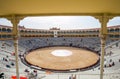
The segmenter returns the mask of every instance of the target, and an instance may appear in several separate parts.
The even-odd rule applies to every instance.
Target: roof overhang
[[[46,15],[44,16],[51,15],[100,15],[104,13],[107,13],[113,15],[120,15],[120,0],[0,0],[0,16],[10,15],[15,14],[21,16],[41,16]]]

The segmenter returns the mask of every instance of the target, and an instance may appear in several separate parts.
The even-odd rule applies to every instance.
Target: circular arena
[[[34,50],[31,51],[25,55],[25,61],[30,65],[34,65],[31,67],[35,66],[35,68],[38,67],[38,68],[42,68],[43,70],[45,69],[46,71],[46,69],[59,72],[62,71],[62,72],[65,71],[63,72],[70,71],[68,72],[72,71],[70,72],[81,70],[91,69],[93,66],[98,65],[99,61],[99,55],[96,53],[92,51],[83,49],[81,48],[72,47],[60,46],[56,46],[52,47],[49,47],[41,48]]]
[[[46,60],[43,62],[41,63],[45,64],[48,63],[53,62],[53,59],[50,60],[50,56],[58,58],[58,62],[60,62],[60,60],[64,59],[67,61],[69,61],[68,57],[69,58],[73,56],[75,57],[70,61],[76,61],[70,66],[74,66],[75,63],[80,62],[80,58],[83,57],[81,53],[80,52],[78,54],[74,52],[75,50],[78,51],[78,50],[83,51],[87,51],[94,55],[98,56],[98,58],[101,54],[100,53],[100,42],[99,38],[79,38],[69,37],[49,38],[43,37],[39,38],[31,38],[19,39],[19,62],[20,75],[23,76],[27,77],[29,79],[32,75],[33,72],[35,74],[37,70],[38,77],[37,75],[38,78],[45,77],[42,79],[51,79],[54,77],[55,79],[67,79],[73,74],[75,74],[77,79],[85,79],[89,77],[91,78],[89,79],[98,79],[100,74],[99,73],[100,67],[99,63],[99,59],[94,61],[94,63],[90,61],[91,64],[87,67],[88,66],[81,68],[69,68],[65,70],[52,68],[49,68],[45,66],[44,67],[40,66],[37,64],[31,63],[28,61],[27,60],[27,56],[28,56],[34,52],[39,51],[38,55],[37,55],[40,59],[36,61],[36,60],[33,62],[41,61],[41,59],[42,59]],[[120,77],[119,72],[120,72],[119,68],[120,64],[120,41],[109,40],[108,38],[107,43],[105,50],[106,51],[105,56],[104,71],[105,75],[105,79],[117,79]],[[6,76],[5,79],[10,79],[13,74],[14,76],[15,72],[15,56],[13,50],[14,52],[14,42],[11,40],[7,40],[5,41],[0,41],[1,51],[0,49],[1,62],[0,62],[2,69],[1,67],[1,71],[5,73]],[[89,59],[89,60],[93,60],[91,58],[96,57],[94,56],[90,56],[90,58],[89,57],[83,58],[85,59],[83,63]],[[47,49],[51,50],[49,51],[49,55],[45,55],[48,54],[45,52],[49,50]],[[78,58],[73,55],[76,54],[80,56]],[[31,56],[31,59],[35,58],[35,56]],[[61,64],[58,66],[66,66]],[[53,50],[51,49],[55,47],[56,49]],[[63,48],[65,49],[60,49],[60,47]],[[55,63],[54,65],[58,64],[59,63]],[[46,66],[52,66],[50,65],[46,64],[48,65]],[[40,57],[40,56],[44,56],[45,57]],[[49,58],[49,60],[48,59],[47,59],[45,58]],[[42,52],[44,50],[46,51]],[[47,60],[48,60],[48,62],[46,62]],[[73,52],[72,50],[73,48]],[[54,60],[56,60],[55,58]],[[68,67],[70,67],[69,65]],[[33,79],[35,79],[34,77]],[[67,49],[68,48],[70,49]],[[41,50],[41,53],[40,52]],[[63,51],[65,52],[62,52]],[[59,53],[61,54],[58,54]],[[115,73],[117,74],[114,74]],[[59,75],[59,78],[58,77]]]
[[[101,56],[101,45],[100,38],[98,37],[40,37],[28,38],[24,37],[26,38],[20,38],[18,42],[18,60],[20,72],[20,76],[25,77],[26,77],[29,79],[32,77],[40,79],[42,78],[47,79],[53,79],[53,77],[56,79],[70,79],[68,78],[72,76],[76,76],[77,79],[85,79],[89,77],[91,79],[98,79],[100,75],[99,71],[100,71],[100,61],[99,57]],[[104,78],[107,79],[118,79],[120,76],[119,71],[120,73],[120,67],[119,69],[120,63],[120,41],[116,40],[107,39],[106,42],[105,50],[104,65]],[[16,62],[15,61],[14,42],[13,40],[7,40],[3,41],[0,41],[0,48],[1,46],[0,54],[1,58],[0,62],[1,66],[0,70],[4,73],[5,73],[5,79],[9,79],[15,75],[16,71],[15,67]],[[38,53],[36,52],[39,51]],[[48,50],[49,48],[49,52]]]

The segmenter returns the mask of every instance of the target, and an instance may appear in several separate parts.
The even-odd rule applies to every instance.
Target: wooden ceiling
[[[37,14],[41,15],[43,14],[48,15],[52,14],[55,15],[59,14],[57,15],[74,14],[72,15],[79,14],[86,14],[93,13],[91,14],[102,13],[107,13],[116,14],[120,14],[120,0],[0,0],[0,16],[7,15],[15,14],[22,15],[37,15]]]

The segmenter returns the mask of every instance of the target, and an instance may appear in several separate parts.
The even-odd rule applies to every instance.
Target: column
[[[13,15],[11,15],[13,16],[8,18],[11,22],[13,24],[13,28],[12,32],[14,43],[14,48],[15,52],[14,50],[15,54],[15,58],[16,62],[15,60],[16,66],[16,75],[17,79],[20,79],[19,74],[19,66],[18,53],[18,41],[19,35],[18,24],[20,20],[17,16]]]
[[[104,58],[105,50],[105,46],[107,34],[107,23],[109,20],[109,16],[107,14],[103,14],[103,15],[95,17],[95,18],[99,19],[99,20],[101,24],[100,34],[101,44],[101,48],[100,61],[100,79],[103,79],[104,65]]]
[[[106,39],[106,35],[100,35],[101,43],[101,49],[100,62],[100,79],[103,79],[103,77],[104,73],[103,75],[104,69],[104,60],[105,48]]]

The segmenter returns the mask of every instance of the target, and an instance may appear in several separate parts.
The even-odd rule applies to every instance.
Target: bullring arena
[[[74,36],[69,35],[69,31],[65,31],[68,35],[64,36],[60,34],[65,33],[61,30],[59,30],[59,34],[57,36],[59,37],[53,37],[54,31],[51,33],[51,31],[52,30],[39,30],[41,31],[39,32],[43,34],[43,36],[39,37],[31,37],[31,34],[29,31],[21,37],[18,40],[18,68],[16,68],[15,50],[14,45],[15,45],[14,40],[0,40],[0,71],[2,71],[1,76],[4,72],[4,78],[7,79],[15,79],[16,69],[19,69],[19,72],[21,79],[54,79],[68,79],[72,76],[76,76],[76,79],[88,79],[86,78],[93,79],[99,79],[100,73],[100,63],[101,49],[101,45],[100,38],[95,35],[97,37],[94,37],[91,35],[88,37],[80,37],[82,36],[78,37],[77,36],[80,31],[81,34],[82,30],[72,31],[71,29],[71,32],[77,34]],[[120,40],[106,39],[105,51],[104,62],[104,76],[103,74],[104,79],[119,79],[120,77]],[[38,33],[35,29],[34,31],[35,35],[33,35],[39,36],[35,34]],[[95,31],[91,33],[95,34],[99,32]],[[48,32],[52,34],[52,36],[48,36]],[[120,26],[117,26],[115,27],[117,30]],[[30,30],[32,33],[31,29],[24,28],[27,30]],[[24,31],[21,27],[21,33]],[[3,27],[1,26],[2,30],[4,31]],[[44,36],[45,32],[47,35]],[[109,30],[113,29],[111,27]],[[28,37],[29,32],[30,34]],[[86,33],[88,32],[87,30]]]
[[[26,56],[26,58],[27,62],[28,62],[33,65],[43,68],[53,70],[65,70],[80,69],[86,68],[94,65],[99,61],[99,57],[98,54],[95,53],[91,51],[85,50],[80,48],[70,47],[66,47],[60,46],[62,47],[58,46],[60,47],[50,47],[42,48],[29,52]]]
[[[120,0],[63,0],[0,0],[0,79],[120,79]]]

